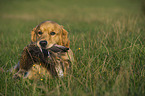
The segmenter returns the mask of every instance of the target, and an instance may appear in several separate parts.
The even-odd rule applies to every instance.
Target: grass
[[[16,81],[12,79],[12,74],[3,72],[0,73],[0,96],[24,96],[26,95],[31,96],[49,95],[53,96],[57,95],[66,96],[81,96],[79,95],[88,96],[144,96],[145,92],[144,76],[145,72],[144,69],[145,65],[145,21],[143,13],[141,11],[141,0],[98,0],[71,0],[73,1],[63,0],[60,1],[56,0],[10,0],[0,1],[0,65],[4,70],[8,70],[17,63],[23,48],[30,43],[30,31],[38,24],[43,21],[47,20],[51,20],[63,25],[66,30],[68,30],[71,43],[71,48],[75,54],[76,62],[72,65],[72,70],[67,77],[59,79],[53,78],[54,79],[47,78],[43,78],[43,80],[34,81],[32,80],[23,80]]]

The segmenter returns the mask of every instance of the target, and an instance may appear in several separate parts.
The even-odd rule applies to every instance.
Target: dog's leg
[[[61,62],[57,60],[57,62],[55,66],[55,67],[58,77],[63,77],[64,75],[62,68]]]

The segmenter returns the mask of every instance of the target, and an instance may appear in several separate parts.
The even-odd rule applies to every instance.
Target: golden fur
[[[61,45],[66,47],[69,48],[69,45],[70,42],[68,38],[68,32],[63,28],[64,27],[52,21],[46,21],[44,22],[43,22],[38,25],[34,28],[33,29],[31,32],[31,41],[34,45],[36,43],[38,47],[41,47],[40,42],[45,40],[46,41],[47,41],[46,49],[49,48],[55,44]],[[68,54],[67,52],[61,53],[61,57],[64,63],[63,62],[63,67],[64,71],[63,72],[63,76],[65,76],[66,75],[68,70],[69,70],[70,66],[71,63],[69,63],[74,61],[73,54],[72,50],[70,48],[68,51]],[[43,70],[46,68],[39,68],[41,67],[37,65],[36,67],[35,65],[35,70],[33,67],[30,71],[29,74],[28,78],[29,77],[33,78],[34,74],[36,74],[36,72],[32,71],[33,70],[38,71],[38,70],[42,70],[41,72],[42,74],[47,74],[51,75],[48,72],[46,73],[46,70]],[[57,69],[59,71],[61,71],[62,69],[59,65]],[[62,75],[61,72],[60,74]],[[53,35],[52,33],[53,31]]]
[[[46,40],[48,43],[47,48],[52,46],[54,44],[63,45],[61,46],[69,47],[69,42],[70,42],[68,38],[68,32],[63,28],[64,27],[52,21],[47,21],[43,22],[36,26],[31,32],[31,40],[32,42],[36,42],[39,44],[37,44],[40,48],[39,41]],[[54,32],[55,32],[55,35],[52,35],[49,33]],[[38,32],[42,32],[42,35],[38,34]]]
[[[68,48],[69,48],[68,52],[64,52],[60,53],[60,58],[61,58],[63,62],[61,66],[61,63],[58,63],[58,64],[55,69],[56,69],[57,73],[58,71],[58,76],[61,77],[65,76],[70,68],[70,64],[72,64],[74,60],[73,56],[73,52],[72,51],[69,47],[69,44],[70,42],[68,38],[68,32],[63,28],[64,27],[52,21],[45,21],[41,23],[34,28],[33,29],[31,32],[31,44],[35,44],[36,45],[40,48],[47,49],[51,47],[55,44],[67,47]],[[42,65],[40,64],[34,64],[36,65],[32,67],[28,72],[27,76],[24,76],[30,79],[38,78],[41,72],[41,75],[50,76],[50,72],[45,68],[39,65]],[[47,42],[45,47],[41,45],[41,41],[43,41]],[[15,70],[19,69],[20,64],[18,63],[14,68]],[[24,70],[20,70],[15,74],[18,74],[22,72]]]

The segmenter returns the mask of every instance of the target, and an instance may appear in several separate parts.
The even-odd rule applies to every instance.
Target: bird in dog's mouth
[[[44,57],[48,57],[49,56],[49,52],[48,49],[40,48],[40,51],[43,53]]]
[[[40,48],[41,51],[44,55],[44,57],[48,57],[50,54],[48,50],[50,50],[54,52],[66,52],[70,49],[66,47],[60,45],[54,44],[51,48],[45,49],[47,48]]]

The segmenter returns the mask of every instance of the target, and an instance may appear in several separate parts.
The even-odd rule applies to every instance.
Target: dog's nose
[[[47,41],[43,40],[45,41],[40,41],[40,43],[39,43],[42,47],[46,47],[47,43]]]

